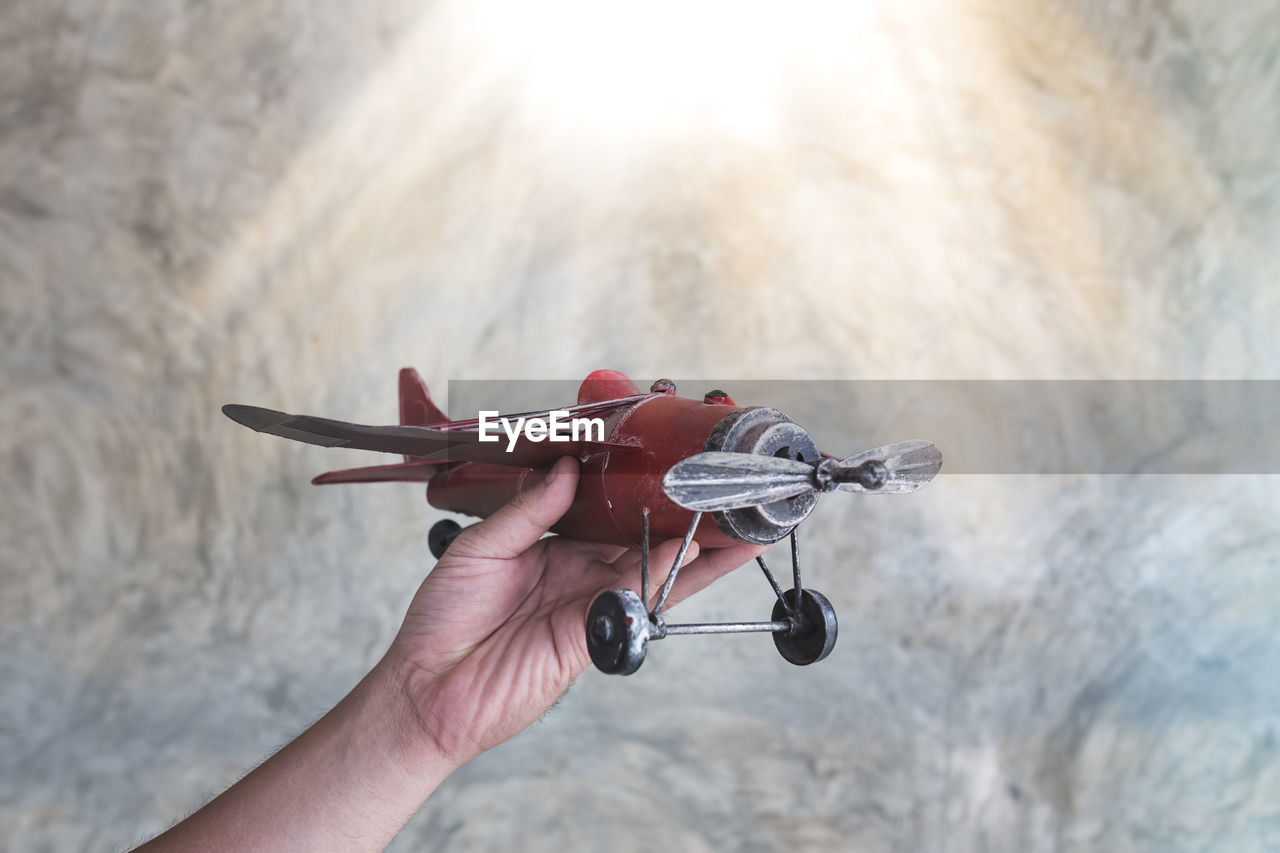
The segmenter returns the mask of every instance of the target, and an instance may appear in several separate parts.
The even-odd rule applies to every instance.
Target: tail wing
[[[312,480],[314,484],[356,483],[393,481],[428,482],[440,466],[449,464],[447,460],[425,460],[418,457],[406,455],[404,464],[382,465],[328,472],[319,475]],[[400,425],[435,426],[449,422],[448,416],[436,406],[424,381],[414,367],[405,367],[399,371],[399,389]]]
[[[435,405],[423,380],[414,368],[409,367],[400,369],[399,378],[400,420],[401,425],[433,426],[450,421],[448,416]]]
[[[428,482],[437,470],[449,462],[442,460],[420,460],[398,464],[365,467],[327,472],[316,476],[311,482],[316,485],[343,483],[359,483],[393,481],[414,482]]]

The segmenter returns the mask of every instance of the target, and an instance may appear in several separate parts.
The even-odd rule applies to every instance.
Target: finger
[[[768,546],[740,545],[700,552],[700,546],[693,541],[685,555],[680,573],[664,606],[669,607],[703,589],[715,580],[767,551]],[[633,551],[622,558],[617,565],[624,570],[600,589],[576,599],[571,606],[561,608],[556,614],[557,636],[565,638],[561,646],[566,651],[566,659],[577,674],[590,663],[583,626],[590,602],[604,589],[625,587],[639,590],[640,554]],[[645,603],[646,610],[654,604],[682,542],[674,538],[661,544],[650,552],[651,574],[650,601]]]
[[[682,539],[670,539],[651,549],[649,556],[651,602],[647,602],[646,606],[652,606],[661,587],[666,581],[682,543]],[[607,588],[627,587],[639,591],[641,576],[641,553],[633,552],[623,556],[615,566],[619,571],[619,576],[613,579],[607,584]],[[696,541],[690,543],[681,563],[681,575],[676,578],[675,586],[679,586],[682,582],[684,567],[688,566],[696,560],[701,552],[700,545]]]
[[[596,562],[612,565],[624,554],[633,549],[626,546],[576,540],[565,538],[564,546],[568,548],[578,555]]]
[[[768,550],[768,546],[761,546],[745,544],[723,548],[712,549],[702,552],[699,558],[681,569],[668,600],[668,606],[673,606],[683,600],[703,590],[721,577],[753,560],[759,555]]]
[[[682,539],[674,538],[662,542],[650,549],[649,561],[652,580],[655,574],[659,583],[664,580],[682,543]],[[611,564],[622,579],[639,578],[642,560],[642,553],[640,549],[629,549]],[[701,553],[701,549],[697,541],[692,541],[681,565],[687,565]]]
[[[638,593],[640,589],[640,552],[631,552],[621,558],[619,567],[623,570],[618,574],[612,574],[615,567],[601,566],[601,571],[608,571],[610,576],[601,578],[602,583],[572,601],[570,605],[559,610],[557,616],[560,627],[559,636],[566,637],[576,652],[580,652],[581,662],[584,667],[587,661],[585,638],[581,627],[585,619],[590,603],[603,591],[613,589],[632,589]],[[650,601],[645,604],[647,610],[652,607],[658,596],[682,543],[681,539],[671,539],[650,550]],[[699,558],[700,546],[695,542],[691,542],[682,562],[681,574],[677,579],[675,586],[683,584],[683,572]],[[675,598],[674,592],[669,600]]]
[[[559,459],[547,473],[544,481],[522,491],[518,496],[487,519],[467,529],[450,546],[449,552],[459,558],[509,559],[518,556],[537,542],[571,505],[578,483],[578,464],[575,458],[566,456]]]
[[[559,536],[555,538],[555,547],[564,552],[564,556],[576,563],[587,560],[592,567],[607,570],[610,574],[617,575],[617,569],[613,566],[619,557],[631,550],[625,546],[589,542]]]
[[[634,549],[621,545],[611,545],[600,543],[594,543],[600,559],[604,562],[611,564],[615,564],[621,556]]]

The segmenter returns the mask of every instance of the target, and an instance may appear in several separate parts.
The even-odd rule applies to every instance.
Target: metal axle
[[[658,639],[670,635],[713,634],[760,632],[791,632],[795,626],[788,620],[768,622],[691,623],[687,624],[663,625],[661,635],[651,628],[650,639]]]

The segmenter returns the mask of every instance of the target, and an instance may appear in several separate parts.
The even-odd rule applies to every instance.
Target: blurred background
[[[414,484],[311,488],[315,472],[377,460],[255,435],[220,416],[233,400],[372,423],[396,419],[396,369],[416,365],[447,409],[449,379],[575,379],[600,366],[626,371],[644,385],[659,377],[717,377],[732,395],[734,379],[1280,379],[1280,9],[1273,3],[981,0],[630,3],[259,0],[166,3],[10,0],[0,6],[0,834],[13,851],[124,849],[185,815],[319,717],[380,657],[431,560],[424,534],[438,517]],[[1264,476],[976,476],[945,471],[912,498],[825,501],[805,527],[808,576],[840,609],[841,641],[822,665],[791,668],[764,636],[682,638],[658,644],[637,676],[619,680],[588,671],[544,722],[454,774],[407,827],[391,849],[1005,851],[1280,849],[1280,480]],[[768,588],[748,569],[681,608],[683,619],[764,618]],[[836,402],[811,429],[838,438],[850,403]],[[850,434],[833,453],[872,445]]]

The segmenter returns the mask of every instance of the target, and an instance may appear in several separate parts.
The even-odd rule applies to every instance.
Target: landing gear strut
[[[642,514],[641,595],[629,590],[611,590],[600,594],[591,604],[585,625],[588,647],[593,663],[606,674],[628,675],[636,671],[644,661],[649,641],[682,634],[770,632],[781,655],[792,664],[807,665],[822,660],[832,651],[837,637],[837,622],[834,609],[824,595],[802,587],[796,529],[790,532],[794,588],[783,592],[762,556],[756,560],[778,598],[768,622],[665,624],[663,610],[702,514],[696,511],[652,610],[647,609],[650,598],[649,556],[649,510],[644,508]]]

